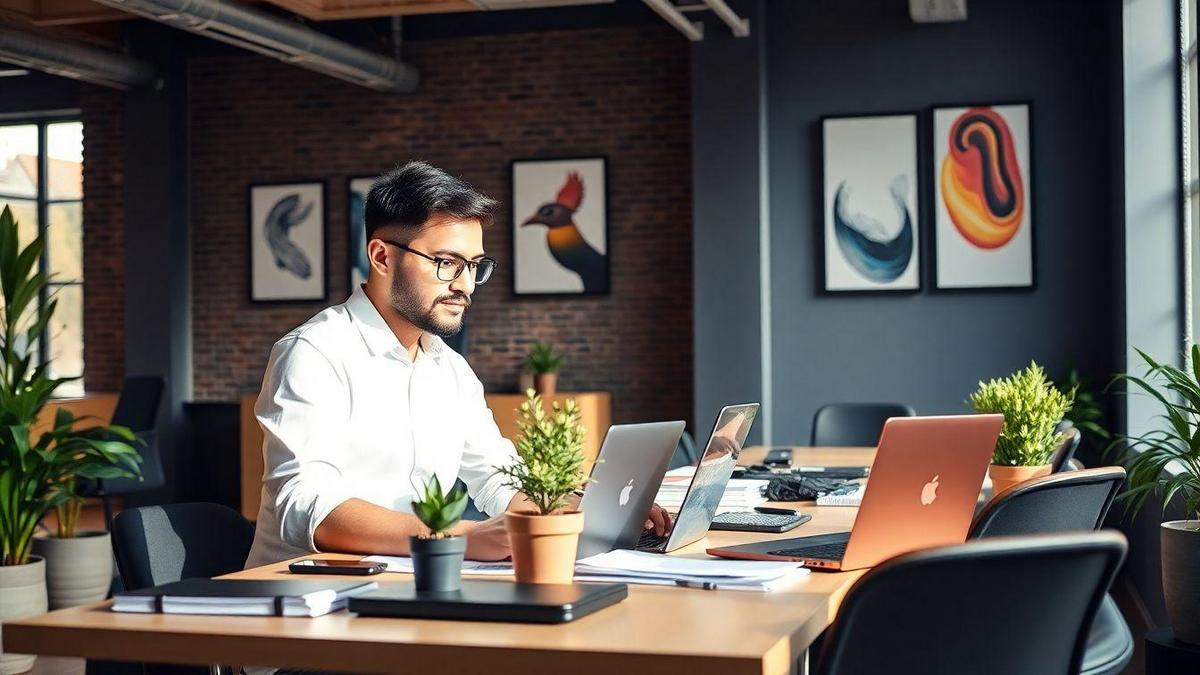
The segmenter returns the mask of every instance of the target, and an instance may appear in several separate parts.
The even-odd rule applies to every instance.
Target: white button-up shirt
[[[272,350],[254,412],[264,432],[265,471],[255,539],[247,563],[248,568],[315,552],[313,533],[326,516],[346,499],[357,498],[400,512],[410,512],[413,495],[435,473],[446,491],[461,477],[478,507],[489,515],[501,514],[517,492],[505,485],[494,469],[518,461],[512,443],[502,437],[484,400],[482,385],[464,359],[435,336],[423,335],[416,360],[412,360],[360,286],[345,303],[328,308],[280,339]]]

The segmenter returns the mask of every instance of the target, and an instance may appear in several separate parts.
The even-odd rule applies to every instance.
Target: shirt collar
[[[367,295],[361,285],[358,285],[344,305],[352,321],[358,329],[372,355],[379,356],[393,353],[403,360],[408,361],[407,352]],[[446,346],[441,338],[425,332],[420,339],[421,351],[436,359],[440,358]]]

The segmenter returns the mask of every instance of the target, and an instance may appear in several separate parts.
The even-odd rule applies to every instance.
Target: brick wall
[[[89,391],[118,391],[124,372],[124,227],[121,111],[122,95],[118,91],[85,84],[79,88],[83,132],[83,197],[84,345],[85,385]]]
[[[689,48],[687,42],[666,26],[653,25],[408,42],[404,57],[422,70],[422,87],[413,95],[385,95],[253,55],[194,59],[190,72],[192,172],[194,379],[196,400],[226,400],[258,388],[271,344],[289,329],[348,294],[346,188],[348,177],[376,173],[409,158],[422,158],[462,176],[493,196],[509,200],[509,163],[513,158],[607,155],[612,289],[609,296],[566,299],[517,299],[511,293],[510,226],[507,213],[485,235],[486,248],[503,266],[490,283],[478,290],[469,315],[469,360],[489,390],[513,390],[523,354],[534,339],[548,339],[563,347],[569,362],[560,379],[560,390],[612,390],[617,422],[690,417],[692,401],[691,223]],[[328,185],[326,226],[330,293],[328,302],[256,306],[248,301],[246,213],[248,183],[323,177]]]

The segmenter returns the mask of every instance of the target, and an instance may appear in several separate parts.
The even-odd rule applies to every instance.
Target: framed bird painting
[[[511,164],[512,195],[513,289],[514,295],[570,295],[607,294],[610,289],[610,270],[608,233],[606,159],[602,157],[585,158],[517,160]]]
[[[250,263],[250,295],[253,302],[319,301],[326,299],[327,281],[327,267],[324,226],[325,216],[325,185],[322,181],[272,184],[254,184],[249,187],[248,204]]]

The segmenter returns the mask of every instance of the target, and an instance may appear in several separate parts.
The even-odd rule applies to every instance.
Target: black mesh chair
[[[669,469],[673,469],[685,466],[693,466],[697,464],[699,459],[699,452],[691,433],[685,430],[681,436],[676,449],[669,463]]]
[[[1058,447],[1052,455],[1049,462],[1054,473],[1072,469],[1071,461],[1080,444],[1082,436],[1079,430],[1073,426],[1069,426],[1062,431],[1066,434]]]
[[[165,382],[161,376],[132,376],[124,379],[115,409],[110,424],[128,427],[141,442],[135,446],[142,458],[140,478],[98,479],[81,483],[79,489],[81,494],[102,499],[106,524],[112,524],[112,497],[126,495],[159,489],[166,484],[156,431],[158,414]]]
[[[820,447],[846,446],[857,447],[873,447],[877,445],[884,424],[889,417],[910,417],[916,415],[914,409],[907,405],[891,403],[836,403],[824,405],[814,415],[810,445]]]
[[[1126,472],[1122,467],[1101,467],[1092,469],[1059,473],[1022,483],[989,502],[975,519],[969,537],[973,539],[1000,536],[1077,532],[1098,529],[1125,480]],[[1088,634],[1088,642],[1081,669],[1076,671],[1088,675],[1108,675],[1121,672],[1133,656],[1134,643],[1131,632],[1111,597],[1105,594]]]
[[[814,672],[823,675],[861,675],[879,673],[970,673],[974,675],[1063,675],[1080,672],[1090,623],[1125,553],[1127,541],[1117,532],[1107,532],[993,539],[911,553],[889,560],[870,571],[849,590],[833,623]]]

